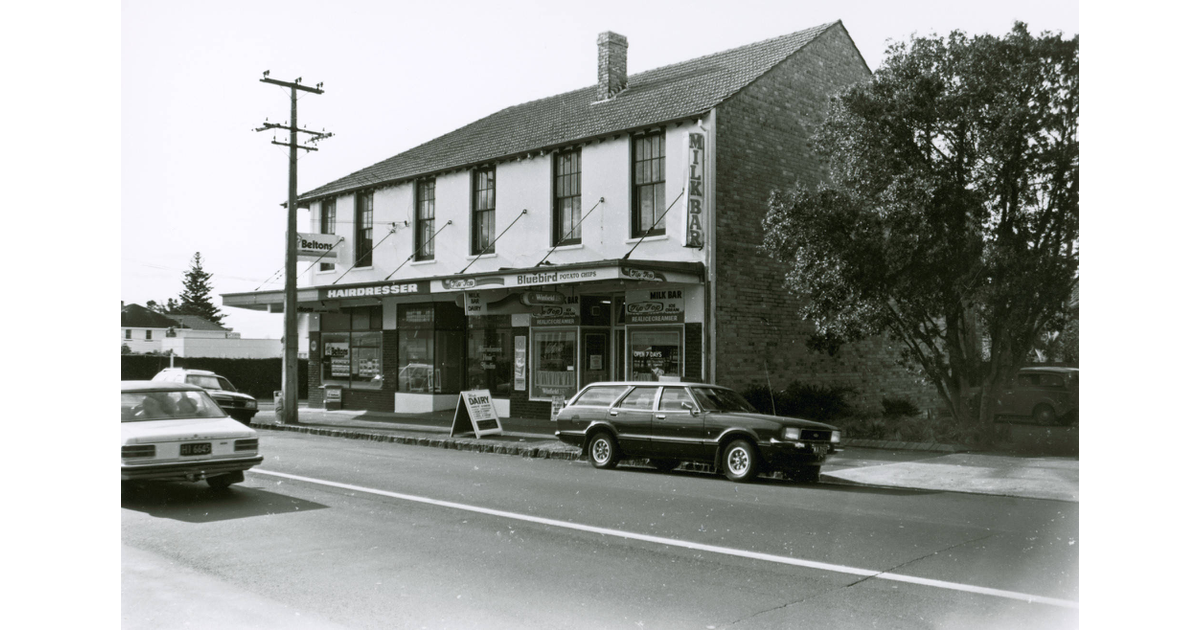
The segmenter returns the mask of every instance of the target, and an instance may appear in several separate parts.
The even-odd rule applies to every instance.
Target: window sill
[[[556,248],[551,247],[546,249],[547,252],[551,251],[555,251],[572,250],[584,249],[584,245],[580,243],[561,245]]]
[[[482,259],[495,258],[499,255],[495,253],[490,253],[488,254],[470,254],[469,257],[473,259]]]
[[[353,267],[352,266],[351,271],[363,271],[372,270],[375,268],[372,266],[363,266],[361,267]]]
[[[413,260],[410,264],[414,266],[434,264],[438,261],[435,259],[430,259],[428,260],[420,260],[422,261]]]
[[[665,234],[657,235],[642,237],[634,237],[626,240],[626,244],[635,244],[641,241],[664,241],[669,240],[669,236]]]

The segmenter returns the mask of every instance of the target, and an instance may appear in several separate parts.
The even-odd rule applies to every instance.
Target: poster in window
[[[329,363],[330,369],[330,376],[334,378],[345,379],[350,377],[350,345],[348,341],[326,341],[325,346],[324,355]]]
[[[533,385],[532,398],[550,399],[557,394],[566,398],[575,393],[577,380],[576,367],[576,336],[574,331],[546,331],[534,333],[533,356],[534,361],[533,372]]]
[[[667,377],[676,377],[669,380],[675,380],[682,375],[681,364],[682,351],[679,331],[630,331],[630,368],[632,381],[660,381]]]

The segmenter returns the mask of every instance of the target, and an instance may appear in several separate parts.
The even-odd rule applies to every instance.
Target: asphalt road
[[[626,469],[600,471],[586,464],[291,434],[264,433],[259,436],[266,461],[226,494],[213,493],[204,484],[150,484],[122,497],[122,611],[124,628],[1004,628],[1078,628],[1078,503],[990,496],[762,481],[744,486],[707,474]]]

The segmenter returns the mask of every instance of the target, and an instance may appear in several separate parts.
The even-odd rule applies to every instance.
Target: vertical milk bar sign
[[[705,137],[703,133],[692,132],[688,134],[687,151],[688,179],[688,208],[683,241],[685,247],[694,248],[701,248],[704,244],[704,235],[703,222],[704,212],[705,166]]]

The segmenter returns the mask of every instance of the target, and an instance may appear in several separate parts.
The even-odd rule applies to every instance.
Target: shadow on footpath
[[[327,508],[328,506],[269,491],[237,484],[226,490],[217,491],[210,488],[205,483],[169,482],[136,482],[130,486],[122,485],[122,508],[142,512],[157,518],[166,518],[189,523],[205,523],[244,518],[293,513]]]

